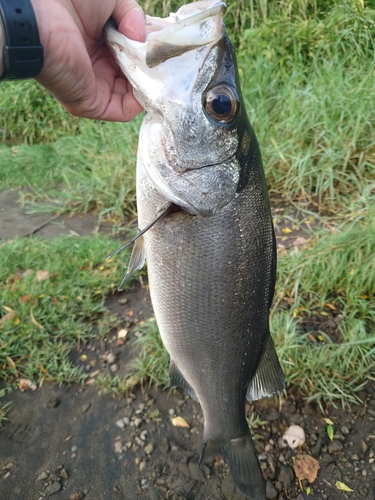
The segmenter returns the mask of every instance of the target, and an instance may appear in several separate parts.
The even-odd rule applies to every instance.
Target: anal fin
[[[170,383],[171,388],[179,387],[185,390],[189,395],[193,399],[197,400],[196,394],[194,390],[186,380],[176,365],[172,360],[170,363],[169,371]]]
[[[247,400],[254,401],[267,397],[271,397],[277,394],[281,394],[285,387],[285,381],[282,369],[270,334],[268,334],[265,343],[262,354],[257,367],[255,373],[250,382],[247,393]]]

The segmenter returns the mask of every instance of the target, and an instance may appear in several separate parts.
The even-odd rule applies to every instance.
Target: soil
[[[203,418],[199,404],[178,390],[170,391],[151,390],[139,387],[131,393],[116,397],[101,395],[88,379],[88,384],[59,386],[46,383],[35,391],[15,392],[2,398],[2,404],[11,402],[8,418],[0,435],[0,500],[36,500],[51,496],[59,500],[145,499],[198,500],[240,500],[244,498],[234,486],[226,463],[219,457],[209,460],[199,471],[197,465],[202,440]],[[307,403],[291,388],[282,399],[263,400],[247,407],[249,413],[256,412],[262,421],[254,431],[255,444],[267,486],[267,498],[281,500],[375,500],[375,387],[369,382],[359,395],[364,403],[343,409],[325,408],[324,412],[316,405]],[[124,328],[130,330],[122,344],[115,335],[106,342],[93,340],[70,354],[74,362],[85,366],[86,371],[124,375],[137,351],[133,344],[136,337],[135,326],[153,314],[147,288],[138,283],[131,292],[115,294],[106,301],[108,308],[121,317]],[[0,238],[7,239],[17,234],[17,222],[5,210],[13,199],[13,214],[19,221],[19,234],[23,236],[43,230],[43,237],[53,237],[56,231],[56,221],[28,219],[29,226],[25,225],[25,213],[18,203],[18,193],[9,192],[0,194],[0,229]],[[290,224],[283,207],[277,214],[277,241],[286,248],[297,240],[300,246],[308,236],[308,228],[301,217],[301,224]],[[306,479],[298,480],[293,466],[297,467],[298,459],[307,455],[314,457],[320,466],[317,477],[311,484]],[[301,425],[306,435],[305,444],[292,450],[281,437],[291,424]],[[69,224],[74,224],[75,232],[95,230],[95,217],[88,216],[59,222],[59,232],[71,231]],[[327,430],[327,417],[333,422],[334,434],[330,439]],[[186,427],[172,425],[178,415]],[[346,486],[354,491],[343,491]]]

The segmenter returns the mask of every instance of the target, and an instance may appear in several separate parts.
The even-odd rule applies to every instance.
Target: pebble
[[[105,361],[110,365],[114,363],[116,359],[116,358],[115,354],[111,352],[112,353],[108,353],[105,357]]]
[[[59,475],[62,479],[68,479],[68,474],[67,472],[64,468],[60,470]]]
[[[148,431],[147,430],[143,430],[140,434],[140,439],[143,441],[145,441],[148,435]]]
[[[149,455],[153,452],[154,448],[154,445],[151,443],[150,443],[145,446],[144,450],[147,455]]]
[[[110,371],[114,373],[117,371],[118,371],[119,367],[120,366],[116,363],[112,364],[110,366]]]
[[[134,424],[137,428],[138,427],[142,424],[143,420],[140,418],[135,418],[134,420]]]
[[[83,499],[85,495],[82,491],[77,491],[70,495],[69,500],[83,500]]]
[[[365,441],[361,439],[360,442],[361,449],[364,454],[367,452],[368,448],[368,446]]]
[[[350,431],[349,432],[348,426],[347,428],[344,424],[341,428],[341,431],[343,435],[349,435]]]
[[[267,481],[266,486],[266,496],[267,500],[269,500],[276,499],[278,495],[278,492],[270,481]]]
[[[50,475],[46,472],[43,472],[38,476],[37,481],[39,481],[44,480],[48,478],[49,476]]]
[[[130,421],[129,416],[128,418],[127,416],[123,418],[123,421],[125,425],[129,425]]]
[[[77,452],[78,448],[76,445],[73,445],[71,448],[71,452],[73,453]]]
[[[61,483],[57,481],[54,482],[46,487],[44,491],[44,494],[48,496],[50,496],[59,491],[62,487]]]
[[[11,472],[9,471],[8,470],[4,476],[4,479],[6,479],[11,476]]]
[[[87,403],[83,405],[82,408],[82,413],[84,413],[91,407],[91,403]]]
[[[278,477],[278,481],[282,484],[287,488],[289,487],[294,479],[294,474],[293,470],[290,466],[286,465],[281,465],[280,470]]]
[[[335,440],[330,443],[329,442],[328,449],[329,453],[335,453],[340,451],[344,448],[343,447],[342,443],[338,440]]]
[[[121,420],[117,420],[115,424],[116,424],[116,426],[122,429],[125,427],[125,423],[123,419],[119,419]]]
[[[146,462],[145,461],[141,461],[139,465],[139,471],[143,472],[141,471],[145,470],[146,466]]]

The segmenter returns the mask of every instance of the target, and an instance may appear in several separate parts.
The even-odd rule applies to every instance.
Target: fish
[[[248,499],[261,500],[266,498],[264,480],[246,417],[246,399],[252,401],[282,393],[286,384],[269,330],[269,315],[275,287],[276,245],[267,187],[258,141],[248,119],[241,91],[234,47],[226,33],[223,21],[226,5],[219,0],[204,0],[185,5],[165,18],[146,16],[146,42],[128,40],[109,22],[105,28],[105,38],[119,66],[132,85],[135,97],[146,110],[140,130],[136,172],[136,184],[139,233],[135,240],[125,280],[147,262],[151,300],[162,340],[170,356],[170,386],[182,388],[200,403],[204,418],[203,441],[198,466],[211,456],[222,455],[228,462],[234,483]]]

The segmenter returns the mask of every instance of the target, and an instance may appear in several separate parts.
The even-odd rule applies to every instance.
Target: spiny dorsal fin
[[[247,400],[254,401],[267,397],[271,397],[277,394],[281,394],[285,387],[285,380],[275,349],[271,336],[268,333],[261,357],[254,375],[250,382],[247,393]]]

